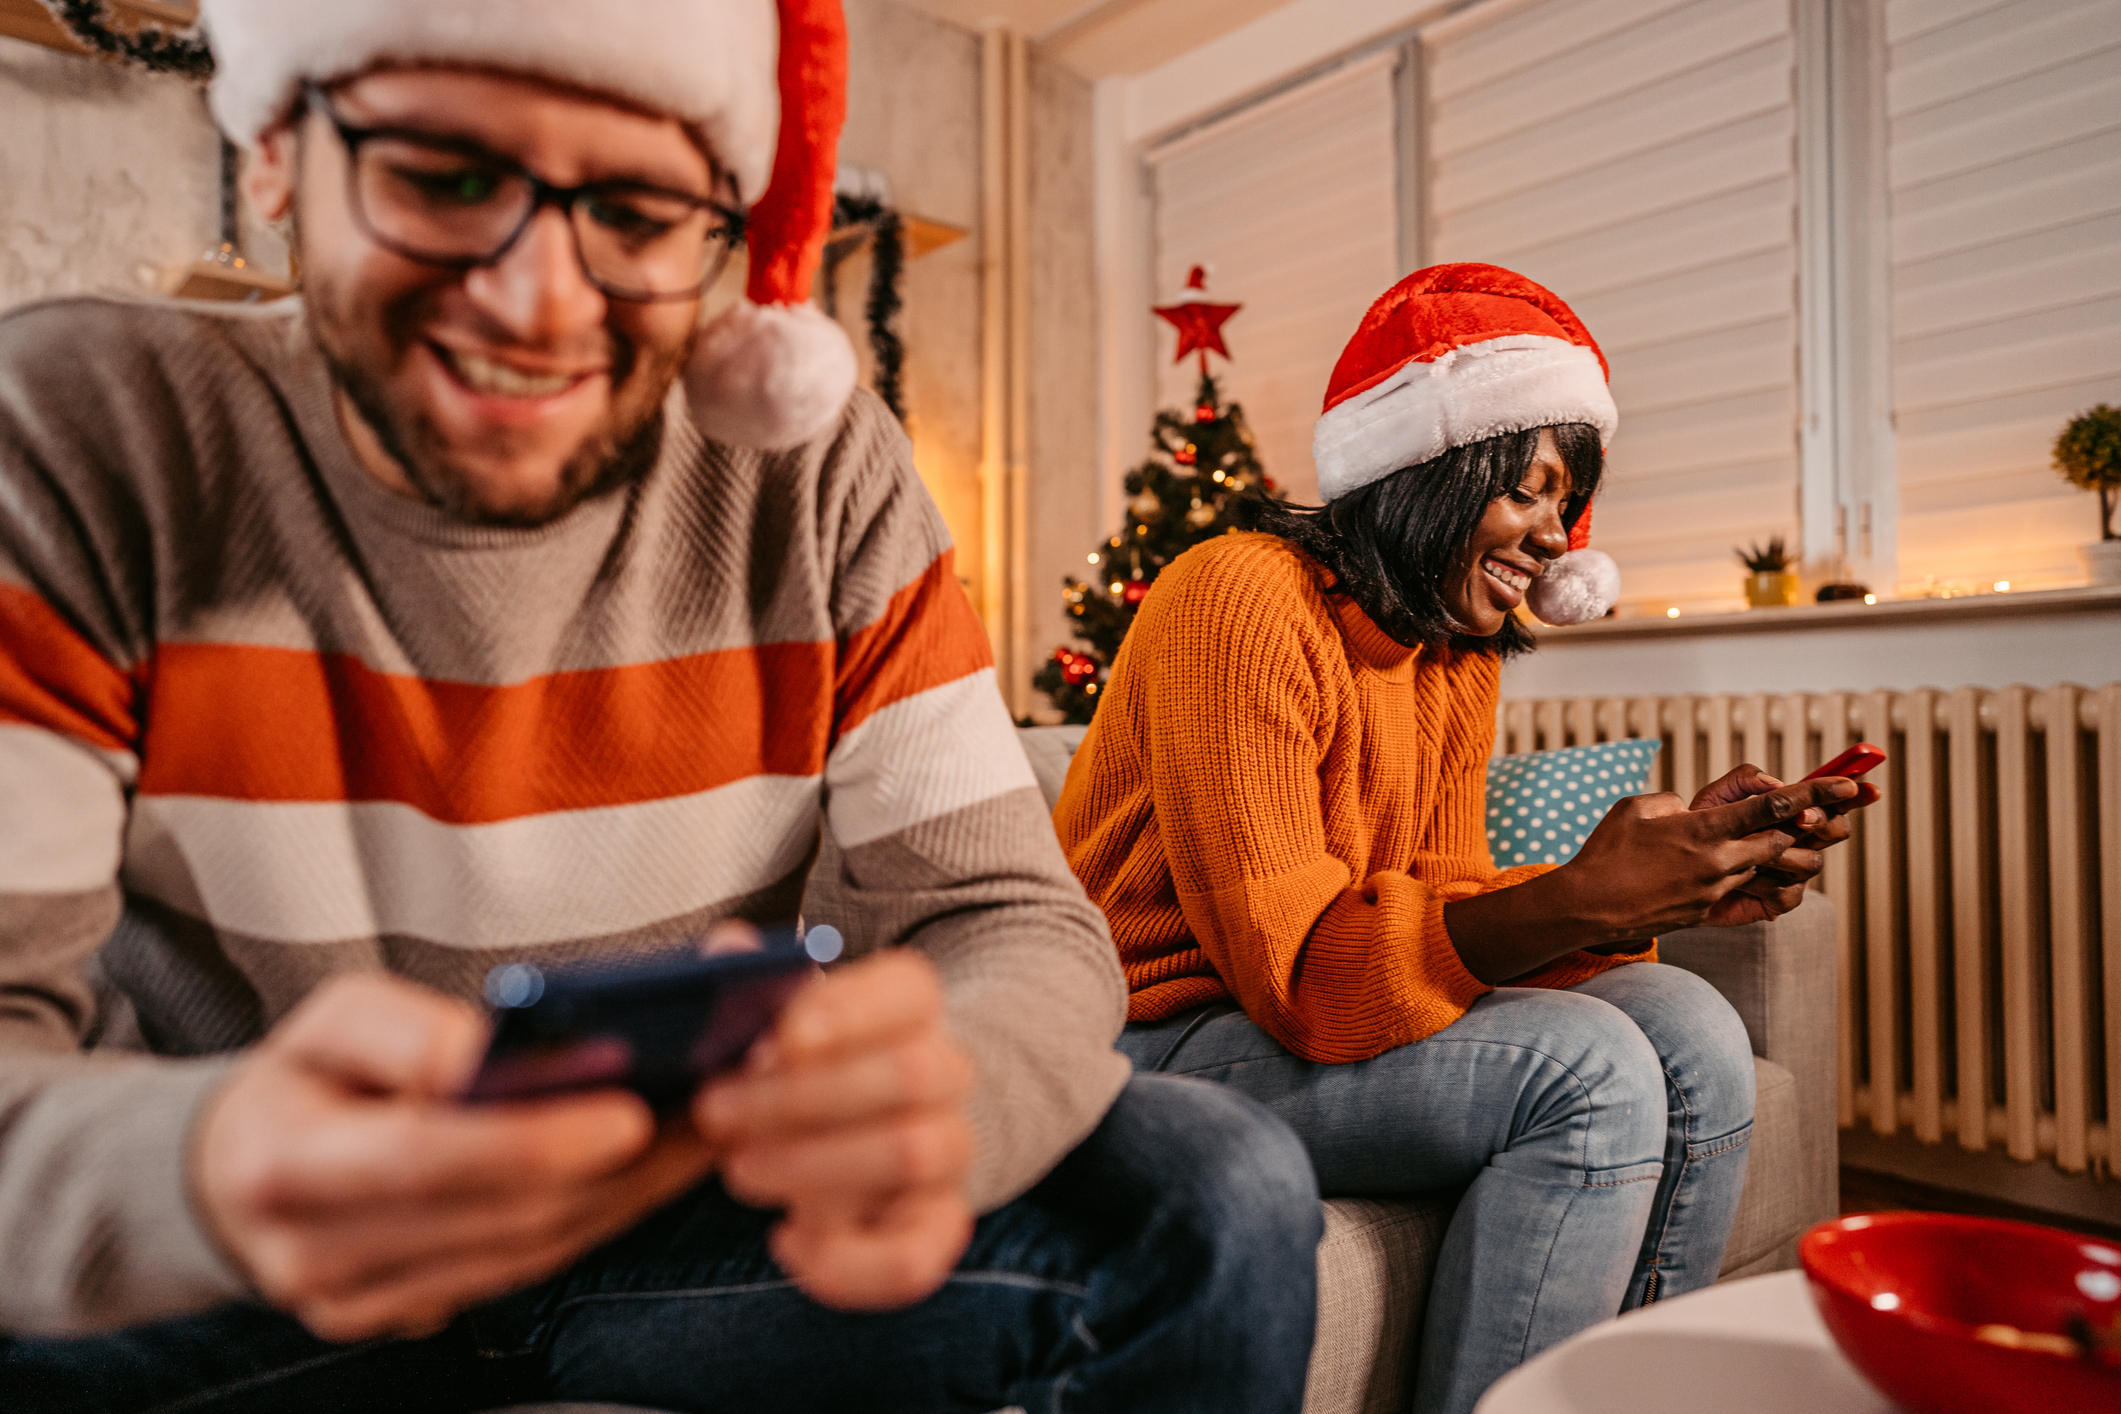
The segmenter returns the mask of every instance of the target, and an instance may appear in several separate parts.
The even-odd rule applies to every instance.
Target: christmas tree
[[[1179,330],[1177,360],[1198,352],[1201,376],[1192,408],[1160,410],[1150,432],[1152,456],[1126,476],[1127,514],[1121,529],[1088,555],[1089,577],[1064,579],[1064,600],[1080,645],[1058,647],[1032,680],[1071,724],[1089,723],[1120,645],[1153,581],[1170,561],[1196,544],[1246,526],[1246,502],[1281,495],[1260,464],[1239,404],[1225,402],[1206,361],[1209,351],[1228,359],[1219,328],[1242,306],[1207,303],[1204,270],[1194,267],[1183,302],[1154,310]]]

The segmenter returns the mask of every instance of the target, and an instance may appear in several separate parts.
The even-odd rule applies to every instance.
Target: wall
[[[917,464],[957,543],[957,568],[978,603],[982,562],[980,463],[981,446],[980,135],[980,45],[977,35],[885,0],[845,0],[851,51],[849,114],[839,153],[842,164],[880,172],[890,180],[892,202],[901,210],[971,231],[971,236],[906,265],[897,329],[906,347],[904,387]],[[847,261],[840,275],[841,318],[855,335],[867,382],[869,358],[860,309],[869,269],[866,257]]]
[[[0,263],[0,309],[35,298],[86,292],[126,295],[150,294],[167,271],[198,258],[218,237],[218,145],[198,88],[183,80],[122,69],[0,37]]]
[[[1093,243],[1092,85],[1060,64],[1041,59],[1034,49],[1030,64],[1030,366],[1028,443],[1030,472],[1028,570],[1031,664],[1036,667],[1054,646],[1070,641],[1070,623],[1061,599],[1062,578],[1086,570],[1086,555],[1118,521],[1118,506],[1103,504],[1099,467],[1098,360]]]

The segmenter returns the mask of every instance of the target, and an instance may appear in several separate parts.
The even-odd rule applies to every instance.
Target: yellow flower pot
[[[1763,571],[1750,574],[1745,581],[1745,593],[1750,608],[1769,608],[1793,606],[1799,602],[1799,576],[1792,572]]]

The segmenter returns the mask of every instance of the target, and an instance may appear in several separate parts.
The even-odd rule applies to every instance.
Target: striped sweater
[[[986,640],[954,575],[948,540],[895,424],[864,394],[824,437],[787,454],[746,453],[705,441],[672,398],[655,463],[642,480],[533,530],[474,527],[388,492],[360,469],[335,422],[329,377],[294,303],[238,313],[80,299],[35,306],[0,318],[0,1255],[0,1330],[92,1329],[195,1308],[243,1290],[190,1211],[182,1163],[193,1115],[229,1060],[326,976],[377,967],[468,998],[497,960],[627,956],[672,945],[718,917],[777,920],[797,914],[824,821],[834,841],[833,917],[857,946],[913,945],[934,958],[976,1070],[974,1203],[990,1209],[1026,1188],[1095,1125],[1127,1074],[1113,1049],[1124,993],[1103,922],[1068,871],[996,690]],[[84,1046],[122,1025],[151,1056]]]
[[[1443,923],[1446,903],[1526,882],[1554,866],[1495,869],[1484,833],[1485,770],[1493,742],[1499,673],[1492,655],[1409,650],[1381,631],[1314,560],[1281,538],[1236,533],[1187,551],[1160,576],[1123,644],[1098,714],[1073,760],[1055,820],[1072,865],[1108,916],[1131,991],[1130,1018],[1154,1021],[1211,1000],[1234,997],[1260,1026],[1298,1055],[1328,1064],[1358,1061],[1426,1037],[1455,1021],[1488,988],[1465,969]],[[1655,960],[1654,943],[1627,955],[1569,952],[1512,985],[1566,987],[1626,961]]]

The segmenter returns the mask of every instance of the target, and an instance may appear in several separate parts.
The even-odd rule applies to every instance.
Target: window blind
[[[1442,22],[1425,32],[1429,258],[1488,262],[1518,270],[1555,290],[1579,313],[1608,356],[1620,421],[1597,510],[1595,542],[1621,564],[1624,614],[1743,605],[1732,544],[1776,534],[1798,540],[1798,338],[1794,50],[1790,0],[1550,0]]]
[[[2067,485],[2049,464],[2052,441],[2068,417],[2099,401],[2121,402],[2121,6],[2110,0],[1895,0],[1886,9],[1894,380],[1901,587],[1905,593],[1980,588],[2003,578],[2019,589],[2082,580],[2076,548],[2098,536],[2096,499]]]
[[[1223,330],[1234,360],[1215,369],[1227,396],[1242,404],[1267,474],[1301,503],[1316,503],[1316,481],[1310,454],[1312,432],[1332,367],[1368,305],[1397,279],[1397,205],[1393,52],[1357,61],[1150,151],[1155,287],[1160,303],[1176,299],[1195,263],[1210,267],[1209,297],[1245,307]],[[1173,366],[1174,332],[1158,321],[1158,406],[1190,407],[1199,374],[1195,359]]]

